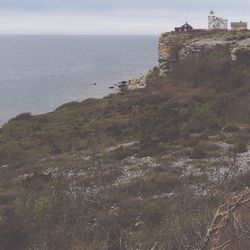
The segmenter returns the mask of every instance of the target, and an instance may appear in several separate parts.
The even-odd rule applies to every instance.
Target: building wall
[[[224,30],[228,29],[228,21],[222,18],[220,18],[213,16],[209,16],[208,19],[208,30]]]
[[[240,31],[247,30],[247,28],[245,27],[232,27],[232,29],[231,27],[232,31]]]
[[[212,24],[215,20],[215,16],[209,16],[208,19],[208,30],[212,30],[213,28]]]

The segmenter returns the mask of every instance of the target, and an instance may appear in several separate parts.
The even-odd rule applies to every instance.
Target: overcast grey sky
[[[235,0],[143,0],[0,0],[0,33],[15,34],[45,34],[137,34],[159,34],[163,32],[172,30],[175,26],[179,26],[187,21],[196,28],[207,28],[207,17],[210,10],[213,9],[217,15],[226,18],[230,21],[239,21],[241,20],[250,22],[249,18],[250,8],[250,0],[239,1]]]

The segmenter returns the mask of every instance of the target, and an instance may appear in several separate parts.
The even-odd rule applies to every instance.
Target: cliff
[[[236,60],[236,54],[238,50],[245,49],[250,50],[250,31],[244,31],[238,32],[226,31],[228,32],[222,31],[213,32],[205,31],[195,31],[190,33],[179,33],[171,32],[162,34],[159,40],[159,63],[160,75],[164,75],[171,70],[176,63],[182,60],[187,56],[191,54],[195,54],[200,53],[208,48],[212,48],[219,45],[223,46],[227,46],[231,54],[232,60]]]
[[[0,129],[0,249],[7,250],[45,249],[114,250],[139,249],[143,250],[154,249],[198,250],[220,249],[227,244],[229,250],[239,249],[249,250],[250,228],[249,202],[250,190],[250,113],[249,105],[250,95],[250,51],[235,52],[242,48],[249,48],[248,32],[241,33],[221,32],[214,33],[204,32],[198,32],[190,34],[165,33],[160,40],[160,73],[172,72],[165,77],[159,77],[159,68],[154,69],[145,77],[130,82],[132,86],[142,83],[143,87],[111,95],[101,99],[93,99],[65,104],[53,112],[36,116],[22,114],[14,118]],[[214,212],[219,206],[220,207],[213,220]],[[229,45],[230,54],[225,46],[215,45]]]

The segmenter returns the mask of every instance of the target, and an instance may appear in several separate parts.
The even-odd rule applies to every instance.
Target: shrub
[[[193,133],[192,135],[191,133],[188,139],[189,139],[189,145],[192,146],[196,146],[199,142],[204,141],[208,141],[208,139],[209,139],[207,134],[205,133]]]
[[[0,247],[1,249],[12,250],[16,249],[20,250],[24,250],[28,249],[28,244],[31,239],[29,237],[29,230],[26,225],[26,224],[16,218],[11,214],[9,215],[8,216],[8,222],[7,220],[2,222],[0,226]]]
[[[241,50],[240,50],[236,53],[237,61],[236,61],[238,65],[242,64],[246,66],[250,66],[250,51],[244,50],[245,49]]]
[[[242,176],[237,177],[237,181],[242,185],[245,186],[250,187],[250,171],[247,172],[247,173],[240,175]]]
[[[81,106],[80,105],[80,103],[76,101],[73,101],[62,105],[55,110],[58,110],[70,108],[73,108]]]
[[[38,124],[39,123],[43,123],[41,124],[45,123],[48,123],[49,121],[49,120],[48,116],[44,115],[41,115],[37,117]]]
[[[232,150],[234,151],[232,152],[239,153],[244,153],[248,151],[247,144],[244,142],[240,142],[234,145]]]
[[[116,137],[120,137],[123,133],[123,132],[126,128],[127,127],[125,123],[124,125],[124,122],[114,121],[112,124],[108,125],[106,131]]]
[[[155,153],[159,152],[159,145],[157,141],[152,139],[153,138],[149,135],[143,135],[143,133],[139,142],[140,152],[140,156],[144,156],[151,155]]]
[[[13,121],[20,121],[30,119],[32,117],[31,113],[22,113],[18,115],[10,120],[10,122]]]
[[[239,131],[239,128],[236,126],[232,124],[227,124],[229,125],[226,125],[223,129],[224,132],[229,133],[234,133]]]
[[[121,160],[129,156],[135,155],[135,154],[139,153],[139,149],[135,147],[122,147],[110,153],[109,157],[113,158],[111,159]]]
[[[138,197],[139,196],[144,197],[148,197],[154,195],[161,194],[167,192],[172,192],[175,188],[180,187],[182,183],[178,175],[174,173],[166,173],[158,172],[153,175],[146,177],[143,179],[137,179],[125,185],[119,189],[115,190],[119,192],[119,197],[117,198],[121,198],[121,194],[125,195],[126,196]]]
[[[174,68],[173,73],[174,78],[186,81],[193,83],[197,85],[205,84],[209,80],[213,85],[217,83],[218,77],[226,76],[230,70],[231,66],[231,58],[228,47],[223,46],[218,46],[211,49],[207,49],[207,50],[197,55],[189,55]],[[183,74],[179,74],[180,71]]]
[[[226,106],[227,100],[222,100],[218,98],[212,98],[205,101],[200,98],[193,98],[193,101],[186,103],[184,107],[180,107],[176,110],[178,110],[178,119],[176,122],[179,128],[181,134],[185,134],[196,133],[204,133],[200,136],[205,140],[208,139],[205,133],[209,131],[218,131],[221,127],[222,114],[223,110],[222,107]]]
[[[190,155],[190,158],[193,159],[202,159],[206,158],[206,154],[204,150],[198,146],[196,146],[192,151]]]
[[[163,207],[161,205],[154,202],[152,202],[147,204],[143,207],[142,216],[142,220],[145,221],[148,226],[150,226],[150,228],[154,227],[155,225],[159,225],[161,222],[164,215]]]
[[[10,142],[0,147],[0,164],[7,165],[5,164],[9,164],[12,167],[19,167],[24,166],[27,162],[31,162],[33,160],[31,155],[22,148],[18,143]]]
[[[22,183],[25,188],[32,188],[33,190],[37,190],[41,189],[46,185],[52,180],[52,176],[49,172],[49,174],[39,173],[35,173],[35,174],[31,176],[24,179]]]
[[[208,129],[209,130],[217,130],[220,126],[220,122],[214,106],[213,103],[205,103],[201,105],[198,104],[193,107],[190,111],[189,126],[191,131],[194,132],[200,132]]]

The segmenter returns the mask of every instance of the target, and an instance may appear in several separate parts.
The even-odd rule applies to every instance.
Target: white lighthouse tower
[[[210,15],[208,17],[208,30],[227,30],[228,28],[228,20],[222,18],[216,17],[213,10],[211,10]]]
[[[208,30],[212,30],[213,29],[213,25],[215,21],[216,17],[215,17],[213,9],[212,11],[211,9],[210,14],[208,17]]]

